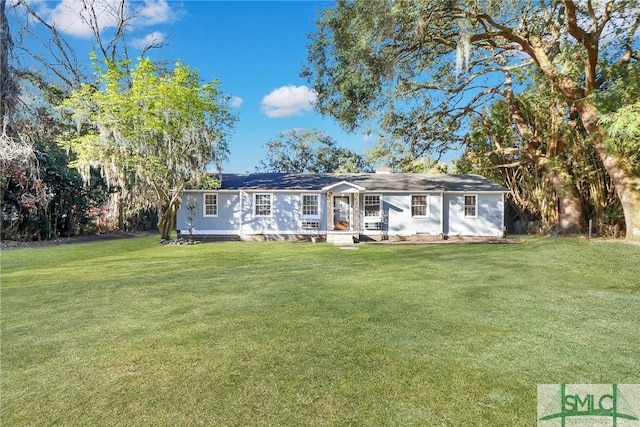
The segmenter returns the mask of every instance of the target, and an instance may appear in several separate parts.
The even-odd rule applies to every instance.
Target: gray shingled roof
[[[350,174],[306,173],[300,174],[278,173],[252,173],[248,174],[222,174],[222,181],[221,190],[301,190],[318,191],[344,181],[362,187],[367,191],[414,191],[437,190],[460,192],[508,192],[508,189],[484,177],[477,175],[435,175],[404,173],[362,173]]]

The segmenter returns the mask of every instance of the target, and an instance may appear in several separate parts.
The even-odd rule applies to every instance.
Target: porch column
[[[327,231],[333,231],[334,229],[335,224],[334,217],[334,206],[333,193],[329,192],[327,192],[327,216],[326,214],[327,222]]]
[[[360,214],[361,216],[360,207],[360,194],[358,193],[353,193],[353,197],[354,199],[353,204],[354,204],[353,208],[354,212],[353,219],[354,217],[354,231],[360,232],[360,221],[361,219]]]

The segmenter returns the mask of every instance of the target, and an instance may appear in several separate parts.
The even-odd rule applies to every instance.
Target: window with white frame
[[[302,225],[301,223],[303,229],[319,229],[320,225],[320,222],[318,221],[302,221]]]
[[[464,198],[464,207],[465,217],[476,217],[477,215],[477,196],[475,195],[465,195]]]
[[[426,217],[428,214],[428,195],[411,195],[411,209],[412,217]]]
[[[203,215],[206,217],[214,217],[218,215],[218,195],[214,193],[208,193],[203,195],[204,201],[204,206]]]
[[[316,194],[303,194],[302,197],[302,216],[307,217],[319,217],[319,196]]]
[[[377,222],[365,222],[365,230],[382,230],[382,223],[379,221],[375,221]]]
[[[254,212],[255,216],[272,216],[272,194],[254,194]]]
[[[364,217],[380,217],[381,208],[380,207],[380,195],[364,195]]]

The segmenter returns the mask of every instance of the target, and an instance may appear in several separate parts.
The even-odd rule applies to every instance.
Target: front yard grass
[[[536,423],[536,385],[548,383],[640,383],[640,247],[618,242],[603,242],[564,238],[526,238],[522,245],[361,245],[357,251],[343,251],[330,244],[292,243],[227,243],[161,247],[152,237],[7,251],[1,254],[1,425],[117,425],[305,425],[530,426]]]

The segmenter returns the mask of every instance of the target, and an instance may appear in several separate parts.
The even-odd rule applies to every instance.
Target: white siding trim
[[[241,234],[239,230],[198,230],[194,229],[193,232],[194,235],[237,235]],[[189,231],[180,229],[181,230],[177,230],[182,234],[189,234]]]
[[[501,236],[505,237],[504,236],[506,235],[505,222],[505,203],[506,193],[503,193],[502,198],[502,210],[501,208],[502,216],[502,232]]]
[[[366,190],[365,188],[356,184],[351,183],[347,181],[343,181],[324,187],[321,189],[323,192],[327,192],[334,188],[335,188],[342,185],[349,186],[358,191],[362,191]]]
[[[310,229],[288,230],[277,230],[259,231],[221,230],[195,230],[194,228],[193,233],[195,235],[265,235],[276,235],[280,234],[287,235],[326,234],[326,229]],[[179,232],[184,235],[189,234],[188,230],[184,230],[180,229]]]

